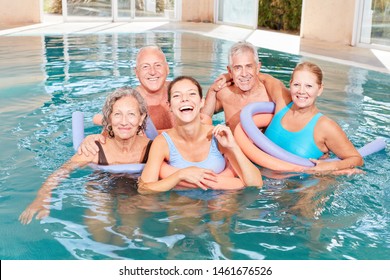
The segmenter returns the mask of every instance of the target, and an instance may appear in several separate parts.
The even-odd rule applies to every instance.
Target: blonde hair
[[[291,76],[291,80],[293,79],[295,72],[305,70],[310,72],[314,74],[317,78],[317,83],[318,85],[322,85],[323,81],[323,73],[320,67],[317,65],[313,63],[309,62],[301,62],[303,63],[299,63],[294,69]]]

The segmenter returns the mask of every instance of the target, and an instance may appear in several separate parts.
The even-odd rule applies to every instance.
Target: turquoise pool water
[[[123,85],[138,85],[132,70],[137,49],[147,44],[159,44],[167,55],[170,66],[170,79],[180,74],[192,75],[198,79],[206,90],[216,76],[226,70],[227,52],[232,42],[177,32],[147,32],[135,34],[118,34],[16,37],[0,37],[0,229],[0,259],[37,259],[41,260],[76,259],[267,259],[271,260],[286,259],[390,259],[390,197],[388,148],[367,158],[364,167],[365,175],[315,178],[297,176],[290,178],[266,179],[262,190],[250,188],[237,193],[207,193],[208,200],[173,192],[151,196],[139,196],[129,186],[134,185],[134,178],[121,178],[102,175],[87,169],[76,171],[53,192],[50,217],[23,227],[18,221],[18,216],[34,198],[38,189],[47,177],[73,154],[71,139],[71,112],[78,110],[84,111],[87,120],[99,111],[108,92]],[[287,83],[293,67],[302,59],[317,62],[325,72],[325,91],[318,103],[321,110],[339,123],[358,148],[380,136],[389,142],[390,82],[388,74],[262,49],[259,54],[263,64],[262,71],[273,75]],[[89,122],[85,124],[87,133],[98,133],[100,129]],[[215,123],[223,121],[223,115],[214,116]]]

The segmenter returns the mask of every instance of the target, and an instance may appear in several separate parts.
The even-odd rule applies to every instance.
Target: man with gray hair
[[[165,55],[159,47],[154,45],[150,45],[142,48],[139,51],[136,58],[136,65],[134,69],[136,76],[140,83],[136,89],[140,93],[147,103],[149,115],[153,122],[153,123],[157,130],[165,130],[173,127],[173,118],[168,105],[168,99],[167,88],[169,84],[167,77],[169,73],[169,67]],[[101,125],[101,115],[97,115],[93,118],[95,124]]]
[[[167,77],[169,73],[169,67],[165,55],[158,46],[147,46],[140,49],[137,55],[135,71],[136,76],[140,82],[140,85],[136,88],[144,98],[148,107],[148,112],[152,120],[155,127],[159,130],[169,129],[173,127],[173,118],[168,103],[168,97],[167,88],[169,84]]]
[[[226,124],[233,132],[240,119],[240,113],[242,108],[248,104],[254,102],[274,101],[278,98],[290,98],[288,90],[281,81],[267,74],[260,73],[261,64],[259,61],[257,50],[255,46],[248,42],[241,41],[234,44],[229,51],[229,63],[227,67],[228,73],[232,80],[232,84],[225,87],[218,87],[218,82],[214,83],[207,92],[205,105],[201,112],[211,117],[215,113],[224,111]]]

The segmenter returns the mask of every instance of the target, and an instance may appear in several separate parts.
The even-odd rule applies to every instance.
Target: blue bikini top
[[[304,128],[299,131],[295,132],[291,132],[283,128],[281,124],[282,119],[284,116],[290,109],[293,103],[292,102],[275,114],[271,122],[265,132],[265,135],[272,141],[276,144],[288,151],[294,154],[308,159],[311,158],[317,159],[321,157],[323,153],[317,146],[314,140],[314,129],[319,119],[322,115],[321,113],[317,113],[309,122]]]
[[[162,132],[162,134],[166,140],[168,144],[169,148],[170,158],[168,163],[173,166],[179,168],[184,168],[194,166],[209,169],[216,173],[220,173],[224,170],[226,166],[226,162],[224,157],[218,149],[217,142],[214,136],[212,137],[209,154],[205,160],[198,162],[191,162],[184,159],[177,149],[169,135],[165,132]]]

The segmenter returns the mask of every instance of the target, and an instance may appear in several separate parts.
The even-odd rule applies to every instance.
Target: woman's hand
[[[347,175],[349,176],[355,174],[362,174],[365,172],[361,170],[354,167],[355,166],[350,166],[350,168],[341,169],[335,168],[335,162],[322,160],[320,158],[319,160],[315,159],[311,159],[309,160],[315,164],[315,166],[313,167],[304,169],[303,172],[304,172],[317,175]]]
[[[83,141],[80,145],[78,149],[78,154],[80,155],[84,154],[87,158],[90,154],[90,152],[93,156],[95,155],[99,152],[99,148],[96,144],[95,141],[97,141],[104,144],[106,140],[105,136],[104,136],[101,134],[92,134],[94,135],[89,135],[85,137]]]
[[[221,146],[227,149],[232,149],[238,146],[230,129],[230,128],[224,125],[218,124],[220,125],[218,125],[214,127],[212,132],[217,140]]]
[[[48,209],[49,205],[50,204],[43,201],[44,200],[38,199],[40,200],[35,200],[23,211],[19,217],[19,221],[23,224],[29,224],[36,213],[36,219],[42,219],[46,217],[50,214],[50,210]]]
[[[210,187],[210,183],[213,182],[217,182],[217,175],[213,172],[211,170],[192,166],[193,167],[189,167],[181,169],[178,172],[180,180],[188,182],[193,184],[204,190],[206,190]]]

